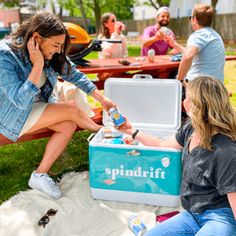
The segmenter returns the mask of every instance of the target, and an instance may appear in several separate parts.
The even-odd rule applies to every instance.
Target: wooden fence
[[[236,14],[224,14],[220,15],[217,15],[215,20],[216,24],[215,28],[217,32],[221,35],[224,40],[236,40]],[[184,17],[184,18],[175,19],[171,19],[169,26],[175,33],[177,37],[186,38],[192,33],[191,25],[188,17]],[[146,26],[153,25],[155,24],[155,19],[148,20],[125,20],[124,23],[126,24],[128,33],[129,32],[137,32],[141,35]]]

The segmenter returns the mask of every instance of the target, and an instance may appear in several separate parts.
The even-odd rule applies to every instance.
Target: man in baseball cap
[[[142,38],[142,56],[147,56],[148,52],[148,50],[152,49],[155,51],[155,55],[163,55],[167,54],[169,47],[170,49],[168,42],[165,41],[162,32],[163,32],[174,39],[176,38],[172,30],[166,27],[169,24],[170,20],[170,12],[168,7],[164,6],[158,9],[156,19],[156,25],[150,26],[147,27],[144,31]]]

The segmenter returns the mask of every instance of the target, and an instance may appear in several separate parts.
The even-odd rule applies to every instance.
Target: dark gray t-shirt
[[[181,188],[181,202],[184,209],[192,212],[201,213],[208,209],[213,209],[225,207],[230,207],[226,194],[232,192],[236,192],[236,142],[231,140],[228,136],[220,134],[213,135],[212,142],[213,151],[210,151],[199,146],[196,147],[189,153],[188,149],[191,135],[193,132],[192,124],[188,123],[176,133],[176,139],[179,144],[184,147],[182,159],[183,159],[183,172]]]

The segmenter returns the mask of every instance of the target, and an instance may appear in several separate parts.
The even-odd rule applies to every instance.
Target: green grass
[[[41,139],[28,142],[0,147],[0,187],[1,185],[0,194],[0,204],[14,195],[21,191],[28,189],[27,182],[32,171],[37,167],[40,162],[48,139]],[[88,144],[86,140],[90,133],[89,131],[85,131],[74,134],[73,138],[66,149],[58,160],[53,166],[50,173],[55,179],[60,178],[65,173],[72,171],[82,171],[88,168]],[[227,87],[233,94],[231,100],[234,106],[236,106],[236,61],[230,61],[226,63],[225,70],[225,83]],[[140,47],[136,46],[129,46],[129,56],[140,56]],[[97,58],[97,52],[91,52],[86,58],[88,59]],[[98,105],[89,97],[89,101],[95,106]]]
[[[0,193],[0,203],[14,195],[20,191],[28,189],[28,185],[27,185],[29,177],[32,171],[38,166],[40,162],[48,139],[41,139],[37,140],[5,146],[0,148],[1,157],[0,158],[0,184],[1,188]],[[88,149],[87,138],[91,133],[87,131],[83,131],[78,133],[75,133],[66,150],[62,154],[58,161],[55,163],[50,171],[50,175],[51,175],[56,179],[61,177],[64,173],[72,171],[82,171],[88,169]]]

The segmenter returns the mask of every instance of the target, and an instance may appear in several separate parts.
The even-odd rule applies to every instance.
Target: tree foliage
[[[133,11],[132,13],[133,4],[137,1],[135,0],[121,0],[117,1],[111,0],[59,0],[59,4],[69,11],[71,16],[81,16],[84,18],[91,18],[95,24],[96,25],[96,29],[99,29],[100,25],[100,23],[101,15],[106,12],[112,12],[116,15],[118,19],[132,19],[133,17]],[[84,26],[88,23],[84,22]]]
[[[3,4],[4,7],[11,8],[19,6],[19,1],[17,0],[0,0],[0,3]]]

